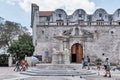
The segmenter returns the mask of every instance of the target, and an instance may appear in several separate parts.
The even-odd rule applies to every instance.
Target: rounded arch
[[[98,9],[93,13],[95,14],[101,12],[106,13],[104,14],[108,14],[105,9],[100,8]]]
[[[83,55],[83,49],[82,45],[78,43],[74,43],[71,47],[71,62],[78,63],[80,63],[82,59]]]
[[[101,21],[99,20],[105,21],[109,21],[109,15],[108,14],[104,9],[100,8],[96,10],[93,15],[92,20],[95,21],[99,21],[97,20]]]
[[[119,12],[120,10],[120,8],[118,9],[114,12],[114,14]]]
[[[113,15],[113,21],[119,21],[120,23],[120,8],[116,10]]]
[[[66,12],[62,9],[59,9],[55,10],[53,17],[54,21],[55,21],[59,20],[66,21],[67,16]]]
[[[86,14],[85,10],[81,9],[79,9],[75,10],[75,12],[73,14],[77,13]]]
[[[76,9],[72,15],[72,21],[83,20],[81,21],[86,21],[87,20],[87,16],[86,12],[82,9],[77,9],[77,11]]]
[[[57,9],[56,8],[55,13],[64,13],[66,15],[68,14],[62,9]]]

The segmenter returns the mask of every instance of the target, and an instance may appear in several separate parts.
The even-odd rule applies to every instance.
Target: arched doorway
[[[81,44],[77,43],[76,43],[72,45],[71,50],[71,62],[74,63],[80,63],[82,59],[83,55],[83,49]]]

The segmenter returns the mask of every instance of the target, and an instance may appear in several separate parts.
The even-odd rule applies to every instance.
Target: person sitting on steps
[[[104,63],[105,70],[106,72],[104,76],[104,77],[108,77],[107,76],[108,73],[110,78],[111,76],[110,67],[110,63],[108,58],[107,57]]]

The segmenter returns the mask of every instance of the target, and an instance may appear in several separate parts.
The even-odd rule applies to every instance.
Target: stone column
[[[58,51],[54,48],[53,47],[52,59],[52,64],[58,64]]]
[[[59,64],[63,64],[64,62],[64,61],[63,58],[64,60],[63,56],[64,58],[63,52],[59,52],[58,55],[58,62]]]
[[[68,49],[66,48],[65,47],[64,54],[64,63],[66,64],[70,64],[70,55],[68,54],[70,54]]]
[[[66,47],[67,49],[66,41],[63,41],[63,49],[64,51]]]
[[[63,49],[63,41],[61,39],[60,44],[60,50],[62,53]]]
[[[13,62],[11,54],[10,55],[8,59],[8,66],[11,67],[12,66],[12,62]]]
[[[53,54],[52,57],[52,64],[58,64],[58,55],[57,54]]]

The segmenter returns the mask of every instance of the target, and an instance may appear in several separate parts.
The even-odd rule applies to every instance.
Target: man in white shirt
[[[111,77],[110,68],[110,63],[108,58],[107,57],[104,63],[105,70],[106,72],[104,76],[104,77],[108,77],[107,76],[108,73],[110,78]]]

